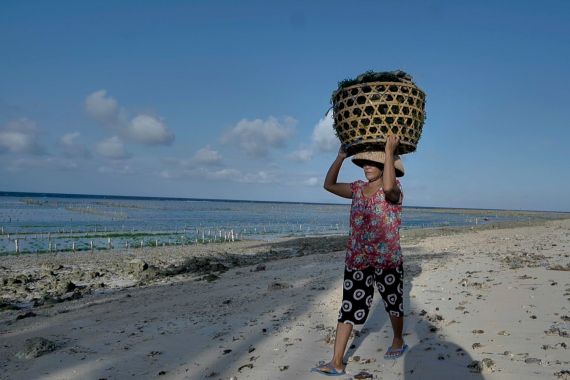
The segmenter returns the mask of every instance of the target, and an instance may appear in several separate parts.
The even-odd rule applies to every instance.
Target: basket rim
[[[404,85],[410,87],[414,87],[421,92],[426,98],[426,93],[418,86],[414,83],[396,82],[374,81],[376,82],[367,82],[355,84],[350,86],[339,89],[337,88],[333,93],[330,99],[334,99],[339,92],[348,90],[353,88],[362,87],[369,85],[385,84],[386,85]]]

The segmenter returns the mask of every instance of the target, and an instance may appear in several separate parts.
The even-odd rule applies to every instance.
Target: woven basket
[[[378,150],[383,150],[388,135],[396,135],[401,139],[395,154],[403,154],[415,151],[422,132],[425,116],[425,93],[412,83],[390,82],[368,82],[354,85],[337,90],[333,95],[334,126],[336,133],[348,154],[350,156],[363,151]]]

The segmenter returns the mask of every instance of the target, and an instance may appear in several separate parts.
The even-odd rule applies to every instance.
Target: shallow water
[[[19,196],[12,193],[0,193],[0,253],[15,252],[17,239],[20,252],[38,252],[73,249],[82,250],[90,249],[92,243],[95,249],[114,247],[130,247],[228,241],[234,239],[261,239],[268,240],[288,236],[310,236],[348,233],[349,205],[198,200],[146,199],[131,197],[119,197],[25,195]],[[405,207],[402,216],[402,228],[415,228],[445,226],[462,226],[500,221],[528,220],[528,214],[509,213],[480,210],[469,210],[410,208]]]

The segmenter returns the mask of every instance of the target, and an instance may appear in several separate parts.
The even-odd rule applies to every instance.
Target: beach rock
[[[266,269],[266,265],[262,264],[260,264],[255,267],[254,272],[263,271],[267,270]]]
[[[217,262],[211,262],[209,266],[209,270],[212,271],[223,272],[228,270],[228,267],[221,263]]]
[[[89,274],[91,279],[94,279],[102,276],[102,274],[98,271],[93,271],[95,272],[90,272],[90,274]]]
[[[569,263],[565,266],[559,264],[553,265],[548,268],[549,270],[562,271],[570,271],[570,263]]]
[[[21,308],[17,306],[9,303],[4,302],[0,302],[0,311],[13,310],[18,310]]]
[[[72,291],[76,289],[78,287],[73,282],[68,280],[63,280],[65,281],[58,282],[56,286],[56,292],[60,294],[67,293]]]
[[[554,373],[554,376],[559,379],[564,380],[570,380],[570,371],[568,370],[561,370],[561,371]]]
[[[137,273],[139,281],[144,282],[149,282],[158,278],[161,276],[159,269],[153,266],[148,266],[147,269]]]
[[[254,367],[254,365],[250,363],[243,365],[238,368],[238,372],[240,372],[245,368],[253,369]]]
[[[288,369],[290,367],[287,365],[283,365],[285,366],[279,366],[279,370],[282,371],[284,371]]]
[[[129,272],[134,274],[138,274],[148,269],[148,265],[144,260],[140,259],[134,259],[128,262],[128,270]]]
[[[563,337],[569,337],[569,333],[564,327],[560,328],[559,326],[553,325],[550,329],[545,331],[545,334],[549,336],[555,336],[557,335]]]
[[[65,293],[65,294],[59,297],[59,302],[69,301],[79,299],[83,297],[83,294],[77,289],[72,292]]]
[[[365,371],[362,371],[354,375],[354,379],[372,379],[373,377],[373,375],[372,374]]]
[[[49,269],[42,269],[41,272],[40,272],[43,277],[52,277],[56,276],[56,274],[53,270]]]
[[[211,273],[201,278],[203,280],[208,281],[206,282],[211,282],[216,280],[220,278],[218,275]]]
[[[47,339],[40,337],[33,337],[35,338],[26,339],[24,346],[22,350],[16,353],[16,357],[23,359],[31,359],[36,358],[50,352],[54,351],[58,348],[56,343]]]
[[[525,363],[530,364],[537,364],[541,365],[542,364],[542,360],[538,358],[527,358],[526,360],[525,358]]]
[[[31,317],[36,317],[34,316],[38,315],[31,311],[28,312],[23,314],[18,315],[16,318],[16,320],[19,320]]]
[[[282,289],[291,288],[292,286],[292,285],[285,282],[281,282],[275,281],[273,282],[271,282],[268,286],[268,290],[273,291]]]
[[[490,373],[495,371],[495,364],[493,360],[489,358],[485,358],[481,361],[476,360],[469,364],[468,369],[469,367],[471,372],[478,373]]]

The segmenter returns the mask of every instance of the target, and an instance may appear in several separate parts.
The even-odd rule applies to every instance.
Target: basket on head
[[[349,156],[364,151],[383,150],[388,135],[397,135],[401,139],[395,154],[403,154],[415,151],[422,132],[425,116],[425,93],[413,83],[410,76],[400,71],[381,73],[367,72],[353,81],[342,82],[332,96],[335,131]]]

